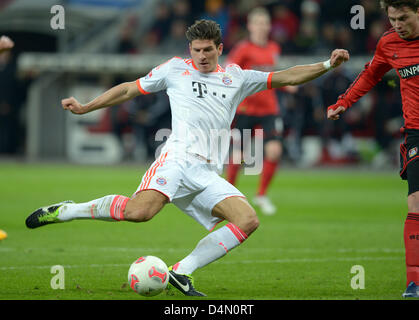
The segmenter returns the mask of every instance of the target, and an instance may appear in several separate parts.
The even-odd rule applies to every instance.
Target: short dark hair
[[[214,21],[210,20],[206,20],[202,19],[203,20],[198,20],[191,26],[187,29],[186,33],[186,37],[190,44],[194,40],[213,40],[217,48],[221,44],[222,40],[222,37],[220,25]]]
[[[381,6],[386,12],[388,11],[388,7],[393,7],[397,9],[404,7],[408,7],[412,9],[415,13],[418,10],[419,6],[419,0],[381,0],[380,2]]]

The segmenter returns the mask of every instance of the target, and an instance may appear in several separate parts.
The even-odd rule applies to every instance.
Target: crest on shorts
[[[158,177],[156,180],[156,183],[162,186],[167,184],[167,180],[166,179],[162,177]]]
[[[232,84],[232,80],[231,76],[227,75],[229,74],[224,74],[222,78],[222,82],[226,85],[230,85]]]
[[[412,148],[411,148],[408,153],[409,158],[410,158],[414,157],[417,153],[418,152],[418,148],[416,147]]]

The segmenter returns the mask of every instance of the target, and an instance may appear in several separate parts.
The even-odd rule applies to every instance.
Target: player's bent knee
[[[259,224],[259,220],[257,216],[256,212],[247,201],[247,200],[240,197],[231,197],[222,201],[215,206],[212,212],[212,215],[226,220],[240,228],[248,236],[258,228]]]
[[[128,206],[128,203],[124,214],[125,218],[125,220],[133,222],[145,222],[150,220],[154,217],[155,213],[148,208],[146,207],[142,207]]]
[[[258,218],[255,214],[255,216],[250,218],[249,219],[246,224],[246,230],[248,231],[245,231],[248,236],[252,233],[258,228],[260,223]]]
[[[159,192],[152,190],[145,190],[138,193],[129,201],[127,203],[124,214],[125,220],[135,222],[145,222],[151,220],[164,206],[168,202],[168,198],[164,195]]]
[[[252,212],[243,219],[240,223],[239,227],[249,236],[258,228],[260,223],[255,211],[253,209]]]

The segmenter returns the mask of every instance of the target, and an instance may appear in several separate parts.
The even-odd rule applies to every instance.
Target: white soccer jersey
[[[218,65],[217,72],[205,73],[199,72],[191,59],[184,59],[175,57],[152,69],[150,73],[144,77],[137,79],[137,86],[142,94],[146,94],[165,90],[169,96],[172,116],[172,132],[161,152],[171,151],[180,154],[197,154],[216,164],[219,171],[221,170],[228,153],[230,142],[230,127],[237,107],[244,98],[259,91],[271,88],[272,73],[250,70],[243,70],[237,65],[233,64],[227,65],[225,70]]]

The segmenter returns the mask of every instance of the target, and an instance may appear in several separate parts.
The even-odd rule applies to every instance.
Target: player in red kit
[[[407,280],[407,288],[402,297],[419,297],[419,160],[419,102],[419,0],[385,0],[380,3],[386,12],[392,25],[391,29],[383,34],[377,45],[374,57],[365,67],[345,93],[339,96],[337,103],[328,108],[327,117],[336,121],[342,113],[365,94],[381,80],[385,73],[395,68],[400,79],[400,87],[403,107],[404,125],[401,130],[404,136],[404,140],[400,147],[400,162],[401,166],[400,173],[402,179],[408,181],[408,213],[404,227],[404,234]]]
[[[253,201],[255,205],[259,207],[264,214],[271,215],[275,213],[276,209],[274,205],[266,196],[267,189],[275,173],[282,153],[281,134],[281,120],[278,116],[279,110],[276,94],[274,90],[269,90],[260,92],[246,98],[238,107],[235,118],[234,127],[239,130],[248,129],[254,129],[257,125],[263,129],[264,151],[264,155],[263,168],[261,173],[259,186],[257,194]],[[263,8],[256,8],[249,13],[247,25],[249,33],[249,40],[242,41],[231,51],[227,59],[228,63],[233,63],[238,65],[244,69],[251,69],[263,71],[272,71],[274,68],[281,50],[278,44],[269,40],[269,35],[271,28],[270,16],[267,10]],[[227,180],[234,185],[241,165],[230,161],[227,170]],[[233,160],[239,158],[233,156]]]

